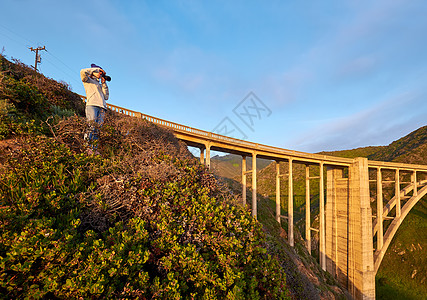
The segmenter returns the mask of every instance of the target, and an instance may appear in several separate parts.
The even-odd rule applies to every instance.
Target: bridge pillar
[[[211,147],[209,143],[207,144],[206,145],[206,166],[210,171],[210,147]]]
[[[347,287],[348,269],[347,259],[348,253],[348,215],[349,193],[349,183],[348,178],[344,178],[343,169],[328,167],[327,170],[327,192],[326,215],[326,270],[338,280],[343,286]]]
[[[311,223],[310,192],[310,169],[308,163],[305,167],[306,177],[305,176],[306,182],[306,192],[305,197],[306,195],[305,212],[305,234],[306,246],[309,253],[311,254]]]
[[[339,282],[345,286],[355,299],[375,299],[375,274],[373,252],[372,225],[372,216],[370,204],[368,162],[366,158],[356,158],[350,166],[348,179],[344,177],[343,171],[335,168],[328,168],[327,175],[326,233],[326,270],[336,277]]]
[[[245,208],[246,204],[246,200],[247,202],[246,195],[246,190],[247,186],[246,175],[247,173],[246,168],[247,170],[246,161],[246,156],[242,156],[242,199],[243,203],[242,203]]]
[[[400,217],[401,215],[401,203],[400,192],[401,194],[400,187],[400,170],[398,169],[396,169],[395,174],[395,188],[396,206],[396,217]]]
[[[205,163],[204,154],[204,152],[205,148],[203,147],[198,148],[200,149],[200,163],[203,164]]]
[[[290,157],[288,165],[289,168],[288,171],[288,234],[289,242],[290,246],[294,247],[294,232],[293,211],[293,172],[292,174],[293,168],[293,161]]]
[[[415,197],[418,193],[417,182],[417,174],[416,170],[414,170],[411,176],[412,181],[414,186],[413,189],[413,194]]]
[[[256,155],[258,155],[254,152],[252,155],[252,216],[255,218],[257,218],[257,190],[256,173],[257,169],[256,164]]]
[[[383,202],[382,173],[381,168],[377,168],[377,208],[376,221],[378,225],[377,238],[377,250],[381,250],[383,246],[383,238],[384,234],[383,225],[383,209],[384,205]]]
[[[324,182],[324,164],[325,163],[321,162],[319,168],[319,246],[320,262],[322,269],[326,271],[326,243],[325,220],[325,205]]]
[[[279,161],[275,161],[276,169],[276,221],[279,223],[281,223],[281,210],[280,191],[280,163]]]
[[[349,201],[349,274],[349,292],[357,299],[375,299],[375,274],[373,253],[372,220],[372,214],[370,204],[368,161],[366,158],[356,158],[350,167],[349,174],[349,190],[350,194]]]

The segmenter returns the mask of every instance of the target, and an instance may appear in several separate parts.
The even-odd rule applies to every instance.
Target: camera
[[[102,76],[105,80],[109,82],[110,80],[111,82],[111,77],[107,75],[104,73],[103,72],[101,76]]]
[[[102,67],[101,67],[97,65],[92,63],[91,66],[91,68],[98,68],[102,70],[103,71],[100,71],[102,77],[107,81],[111,81],[111,77],[107,75],[106,74]]]

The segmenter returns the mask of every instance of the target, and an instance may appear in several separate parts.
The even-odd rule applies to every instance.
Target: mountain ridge
[[[325,151],[318,153],[320,154],[343,157],[352,158],[359,157],[357,156],[365,157],[371,160],[386,161],[392,161],[405,163],[422,164],[427,164],[427,126],[423,126],[406,135],[403,137],[392,142],[386,146],[373,146],[357,148],[348,150],[330,151]]]

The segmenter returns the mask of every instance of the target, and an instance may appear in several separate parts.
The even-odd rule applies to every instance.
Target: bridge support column
[[[343,171],[335,168],[328,168],[327,177],[326,230],[327,234],[326,245],[326,263],[327,271],[336,277],[341,284],[346,287],[355,299],[375,299],[375,274],[373,254],[372,225],[372,215],[370,205],[368,162],[366,158],[356,158],[349,168],[349,178],[344,178]]]
[[[417,180],[417,172],[414,170],[411,176],[414,188],[413,186],[413,194],[415,197],[418,193]]]
[[[289,158],[289,165],[288,163],[289,168],[288,173],[288,232],[289,242],[290,246],[294,247],[294,232],[293,211],[293,172],[292,174],[293,166],[293,160]]]
[[[204,152],[205,148],[203,147],[198,148],[200,149],[200,163],[203,164],[205,163],[204,154]]]
[[[242,202],[244,203],[242,203],[245,208],[246,204],[246,200],[247,202],[246,195],[246,190],[247,186],[246,175],[247,171],[246,170],[246,156],[242,156]]]
[[[356,158],[350,167],[349,174],[349,190],[350,194],[349,201],[349,258],[348,260],[349,264],[348,289],[355,299],[375,299],[375,274],[373,253],[372,220],[372,214],[370,204],[368,161],[366,158]]]
[[[383,228],[383,198],[382,179],[382,175],[381,168],[377,168],[377,209],[376,220],[378,225],[377,238],[377,250],[381,250],[383,246],[383,237],[384,233]]]
[[[326,271],[326,241],[325,236],[326,238],[325,231],[325,206],[324,183],[324,166],[323,162],[320,163],[319,176],[319,224],[319,246],[320,264],[322,268],[322,269]]]
[[[348,268],[347,262],[348,246],[347,240],[348,232],[348,214],[349,192],[349,183],[348,178],[344,178],[342,169],[327,167],[327,192],[326,215],[326,270],[338,280],[343,286],[347,286]]]
[[[311,222],[310,193],[310,174],[309,165],[305,165],[306,179],[306,191],[305,216],[306,220],[305,221],[305,234],[306,246],[309,253],[311,254]]]
[[[256,164],[256,153],[253,153],[252,156],[252,216],[255,218],[257,218],[257,190],[256,173],[257,169]]]
[[[276,221],[280,223],[281,223],[281,213],[280,188],[280,163],[279,161],[275,161],[276,169]]]
[[[396,169],[395,178],[395,188],[396,206],[396,217],[400,217],[401,215],[401,203],[400,192],[401,194],[400,187],[400,176],[399,169]]]
[[[206,146],[206,166],[210,171],[210,145],[209,142]]]

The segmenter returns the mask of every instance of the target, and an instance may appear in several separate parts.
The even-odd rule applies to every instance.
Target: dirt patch
[[[4,140],[0,140],[0,169],[5,163],[10,155],[11,154],[21,148],[22,142],[20,139],[15,137],[16,138],[12,138]]]

